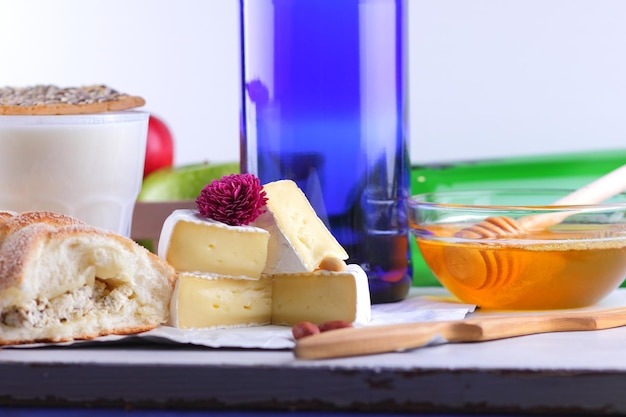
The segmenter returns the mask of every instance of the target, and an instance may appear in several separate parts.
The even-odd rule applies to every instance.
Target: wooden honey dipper
[[[565,211],[524,216],[516,220],[504,216],[487,218],[480,222],[459,231],[454,235],[458,237],[472,239],[490,238],[520,234],[524,232],[542,230],[559,223],[574,212]],[[626,164],[614,170],[551,204],[553,206],[587,205],[600,203],[626,190]]]

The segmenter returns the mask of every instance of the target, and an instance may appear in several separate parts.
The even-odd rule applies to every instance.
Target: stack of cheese
[[[309,321],[317,324],[332,320],[341,320],[363,325],[370,319],[370,297],[366,273],[357,265],[345,265],[346,253],[316,214],[306,197],[293,181],[283,180],[263,185],[267,198],[266,210],[253,224],[245,226],[232,226],[201,216],[197,210],[176,210],[164,222],[159,242],[158,253],[176,269],[178,278],[170,307],[170,325],[186,329],[225,328],[271,324],[292,325],[302,321]]]

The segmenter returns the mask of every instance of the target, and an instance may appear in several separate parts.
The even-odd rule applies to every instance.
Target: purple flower
[[[232,174],[223,177],[219,180],[215,180],[205,186],[196,200],[197,207],[201,215],[233,226],[247,225],[257,219],[266,209],[267,198],[258,178],[251,174]]]

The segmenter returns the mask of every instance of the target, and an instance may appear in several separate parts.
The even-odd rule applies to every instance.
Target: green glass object
[[[444,164],[413,165],[411,171],[411,195],[438,191],[481,190],[489,189],[538,188],[576,189],[621,166],[626,164],[626,149],[549,154],[535,156],[482,160]],[[411,239],[411,250],[414,286],[437,286],[441,285],[429,270],[422,257],[414,239]]]

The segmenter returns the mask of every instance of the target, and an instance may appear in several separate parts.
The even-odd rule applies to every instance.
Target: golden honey
[[[432,235],[417,234],[417,243],[426,262],[440,282],[453,294],[465,303],[475,304],[484,309],[515,310],[531,310],[577,308],[594,304],[620,285],[626,276],[626,237],[612,237],[606,228],[593,233],[573,226],[565,226],[551,230],[494,240],[452,241],[444,237],[450,237],[467,225],[421,227]]]

